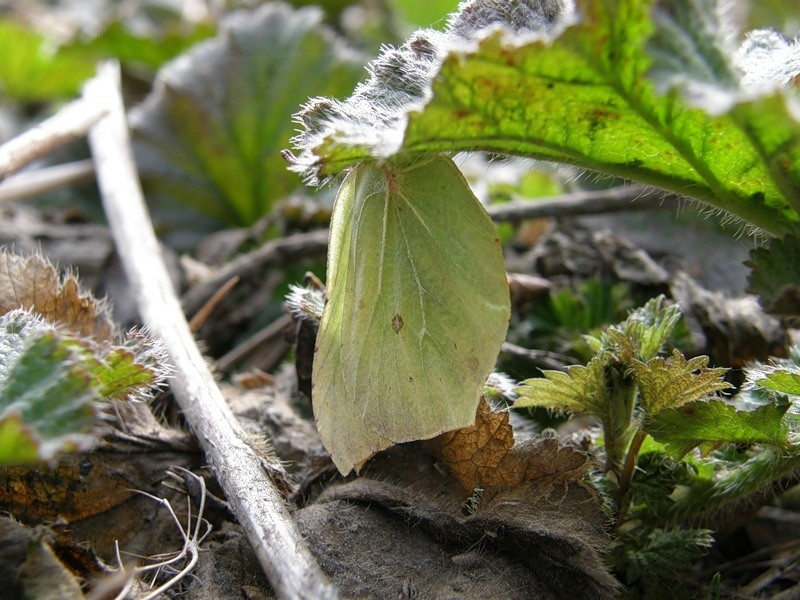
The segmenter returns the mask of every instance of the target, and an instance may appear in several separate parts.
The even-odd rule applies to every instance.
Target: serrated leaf
[[[123,337],[118,333],[105,303],[82,291],[76,279],[69,274],[62,277],[46,259],[37,255],[27,258],[0,251],[0,420],[5,436],[0,461],[14,462],[49,459],[63,451],[89,448],[94,440],[93,430],[99,425],[99,401],[140,399],[148,397],[162,385],[170,370],[162,345],[135,330]]]
[[[592,359],[586,366],[580,365],[570,366],[566,372],[547,370],[543,371],[543,378],[527,379],[515,390],[520,396],[514,403],[515,408],[540,407],[561,411],[569,411],[576,414],[587,413],[602,415],[606,413],[610,400],[605,375],[607,356],[599,355]]]
[[[715,523],[717,528],[721,518],[726,512],[736,520],[744,508],[749,512],[769,499],[768,490],[775,490],[778,483],[787,481],[794,477],[800,468],[800,453],[795,446],[764,446],[758,445],[743,451],[724,453],[715,450],[703,460],[703,468],[686,489],[678,489],[673,496],[674,502],[670,510],[670,517],[695,522]],[[778,484],[780,490],[786,486]]]
[[[714,543],[711,531],[699,529],[686,529],[674,527],[670,529],[654,529],[641,536],[636,536],[637,531],[623,536],[614,553],[617,567],[624,571],[626,584],[640,586],[647,598],[672,598],[676,595],[684,596],[689,593],[682,588],[678,575],[683,571],[689,570],[695,560],[703,555],[706,549]]]
[[[427,448],[434,451],[449,468],[464,492],[469,495],[478,487],[485,493],[492,494],[499,490],[517,488],[529,481],[536,481],[541,490],[580,481],[589,469],[588,456],[573,447],[560,445],[556,439],[548,438],[519,443],[515,442],[508,411],[494,412],[486,401],[482,400],[478,408],[475,423],[468,427],[445,433],[428,442]]]
[[[731,388],[731,384],[723,380],[727,368],[708,368],[708,356],[700,356],[687,360],[677,348],[669,358],[656,357],[646,362],[634,361],[632,365],[639,385],[641,402],[647,414],[651,417],[666,409],[675,409],[691,402],[701,400],[719,391]]]
[[[322,13],[314,7],[295,11],[282,3],[267,3],[253,11],[236,11],[226,18],[217,37],[200,44],[160,70],[153,93],[131,114],[138,165],[156,215],[173,227],[184,228],[213,225],[248,226],[267,214],[277,200],[285,198],[301,184],[297,176],[287,172],[279,151],[287,145],[295,127],[290,118],[294,109],[310,96],[319,94],[340,95],[350,90],[361,75],[363,62],[326,28],[321,25]],[[187,209],[198,215],[196,223],[187,225]]]
[[[333,211],[328,259],[327,300],[320,323],[313,369],[313,409],[322,441],[342,474],[359,469],[371,455],[396,443],[429,438],[473,423],[486,379],[493,368],[508,325],[510,301],[502,249],[494,225],[451,159],[442,156],[414,162],[363,163],[351,171],[341,186]]]
[[[636,519],[661,521],[666,517],[674,502],[671,496],[677,485],[687,485],[691,483],[694,472],[686,462],[673,460],[665,451],[640,451],[632,481],[632,488],[631,516]],[[649,445],[653,446],[658,444],[648,437]]]
[[[81,290],[77,280],[73,275],[67,274],[62,277],[53,265],[46,259],[38,254],[26,258],[4,250],[0,254],[0,316],[16,309],[31,310],[53,324],[57,324],[79,336],[86,336],[99,342],[115,340],[117,334],[109,306],[104,301],[95,299],[91,294]]]
[[[71,351],[72,340],[62,338],[53,332],[33,332],[25,339],[21,352],[0,381],[0,420],[9,433],[16,435],[17,442],[13,448],[6,448],[5,458],[6,464],[29,460],[32,444],[37,448],[36,457],[40,460],[48,460],[61,451],[68,449],[88,449],[95,439],[92,433],[96,419],[94,403],[95,392],[91,376],[84,369],[82,360]]]
[[[641,307],[634,310],[624,322],[611,328],[614,331],[618,331],[626,338],[632,342],[636,358],[646,362],[659,354],[664,347],[681,317],[680,309],[677,305],[665,306],[665,298],[662,294],[657,297],[650,299]],[[628,360],[624,359],[624,363],[628,364]]]
[[[748,291],[757,295],[761,304],[766,312],[783,316],[797,316],[800,312],[800,235],[790,235],[780,239],[771,239],[766,247],[761,247],[751,250],[749,259],[744,263],[752,269],[748,279]]]
[[[151,389],[160,387],[163,377],[164,366],[148,365],[137,360],[137,355],[131,350],[121,347],[114,347],[102,355],[102,361],[98,363],[91,373],[95,380],[98,395],[102,398],[109,400],[125,400],[145,398],[149,395]]]
[[[658,441],[666,444],[672,454],[681,457],[697,446],[727,443],[760,444],[783,446],[788,444],[788,429],[783,419],[790,405],[785,399],[747,411],[742,411],[721,400],[693,402],[676,409],[663,410],[645,424],[645,430]]]
[[[418,32],[398,51],[390,51],[374,62],[374,97],[365,86],[348,103],[323,112],[297,140],[301,154],[294,168],[323,179],[360,160],[403,152],[422,153],[476,149],[561,162],[649,183],[691,195],[778,236],[795,230],[800,222],[796,198],[800,197],[800,126],[793,98],[772,86],[732,88],[733,59],[718,46],[725,32],[709,2],[676,2],[676,6],[698,9],[690,14],[704,25],[689,32],[682,28],[688,20],[652,19],[653,0],[577,0],[578,21],[572,12],[553,17],[520,0],[493,15],[500,30],[487,36],[482,28],[451,26],[445,34]],[[658,64],[647,50],[660,39],[673,39],[678,32],[692,43],[687,55],[708,70],[701,109],[685,99],[682,89],[660,94],[650,75]],[[371,100],[397,109],[375,113],[368,126],[352,123],[358,116],[370,112]],[[465,11],[496,4],[488,1],[465,4]],[[677,84],[662,78],[661,87]],[[691,81],[702,79],[694,68]]]
[[[800,396],[800,373],[795,371],[794,372],[786,370],[778,369],[761,379],[757,380],[757,384],[764,388],[784,394],[796,396]]]

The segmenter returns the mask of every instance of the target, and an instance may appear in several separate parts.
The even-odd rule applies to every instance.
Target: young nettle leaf
[[[494,225],[451,160],[440,156],[411,161],[366,162],[352,169],[342,184],[333,211],[327,273],[327,301],[320,324],[313,370],[313,408],[322,440],[342,474],[359,469],[370,456],[394,443],[430,438],[443,432],[472,424],[486,378],[491,372],[504,337],[510,315],[510,301],[501,246]]]
[[[632,480],[632,494],[630,516],[634,519],[653,522],[663,521],[669,517],[669,513],[674,503],[672,495],[676,487],[680,485],[688,485],[692,482],[694,475],[694,470],[684,461],[675,460],[662,450],[641,451],[637,460],[637,467]],[[651,440],[650,445],[655,445]]]
[[[687,360],[681,352],[676,349],[668,358],[656,357],[646,362],[636,360],[632,364],[640,390],[640,401],[647,415],[651,418],[666,409],[679,408],[691,402],[704,399],[718,391],[733,387],[723,379],[727,368],[708,368],[708,356],[700,356]]]
[[[690,593],[681,587],[677,575],[691,567],[693,561],[699,558],[713,543],[712,531],[700,529],[687,529],[674,527],[669,529],[654,529],[650,531],[634,531],[622,537],[621,542],[615,549],[614,554],[615,561],[623,570],[626,583],[631,586],[635,584],[643,590],[644,597],[658,599],[680,597],[690,597]]]
[[[798,428],[797,413],[797,400],[800,396],[800,346],[793,346],[790,351],[790,356],[785,359],[772,359],[769,364],[755,363],[745,369],[746,379],[739,393],[734,399],[739,407],[755,407],[773,403],[782,404],[788,396],[792,403],[792,418],[788,421],[792,431],[796,432]]]
[[[0,464],[52,459],[59,451],[85,449],[92,445],[100,428],[103,402],[147,398],[162,385],[169,371],[163,346],[134,330],[126,336],[120,335],[111,319],[109,307],[81,290],[76,280],[70,274],[62,278],[53,266],[39,255],[26,258],[3,252],[0,256],[0,428],[5,436],[0,444]]]
[[[657,356],[663,349],[681,317],[680,309],[677,305],[665,306],[665,297],[661,295],[650,300],[643,306],[633,311],[625,321],[617,326],[612,326],[606,333],[603,339],[607,348],[612,349],[621,361],[626,364],[631,365],[634,359],[646,362]]]
[[[757,408],[751,411],[737,410],[735,406],[723,400],[698,401],[687,404],[680,408],[663,410],[645,423],[645,430],[658,441],[664,443],[673,454],[679,458],[698,446],[703,446],[706,450],[723,443],[764,444],[784,447],[788,446],[788,428],[783,418],[789,407],[789,402],[784,399]]]
[[[607,355],[601,354],[592,359],[586,366],[580,365],[571,366],[566,372],[551,370],[542,371],[544,377],[525,380],[516,391],[519,395],[513,406],[520,408],[539,407],[560,411],[567,411],[577,414],[587,413],[599,416],[607,413],[610,399],[606,378]]]

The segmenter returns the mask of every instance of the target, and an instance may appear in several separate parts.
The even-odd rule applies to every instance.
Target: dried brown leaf
[[[30,598],[76,600],[83,600],[84,596],[78,580],[58,558],[52,546],[55,536],[45,527],[29,528],[7,517],[0,517],[0,537],[3,549],[0,553],[0,579],[3,583],[3,598]]]
[[[49,261],[40,255],[24,257],[3,250],[0,254],[0,315],[18,308],[29,310],[39,314],[51,323],[59,324],[75,334],[99,341],[111,341],[116,339],[116,328],[111,317],[110,310],[106,303],[81,290],[77,280],[72,274],[61,275]]]
[[[515,458],[508,458],[514,443],[513,432],[509,423],[508,414],[493,412],[486,401],[482,397],[477,411],[475,423],[471,426],[444,433],[431,441],[430,446],[436,455],[446,462],[464,490],[468,494],[477,486],[496,488],[503,487],[512,487],[522,482],[522,474]]]
[[[431,440],[429,448],[447,464],[464,492],[469,494],[477,487],[490,491],[515,488],[528,481],[536,481],[543,485],[542,494],[548,495],[553,486],[566,485],[571,481],[578,481],[587,472],[587,456],[572,448],[560,446],[557,440],[550,438],[543,438],[515,445],[512,430],[507,412],[494,412],[483,398],[477,410],[476,421],[472,426],[445,433]]]
[[[62,517],[71,522],[105,512],[128,500],[136,494],[135,489],[152,491],[164,477],[164,472],[173,465],[189,466],[189,462],[196,451],[188,433],[164,427],[155,420],[146,404],[136,403],[117,407],[119,423],[99,443],[94,452],[61,456],[55,464],[13,466],[0,469],[0,510],[8,511],[24,522],[53,522]]]

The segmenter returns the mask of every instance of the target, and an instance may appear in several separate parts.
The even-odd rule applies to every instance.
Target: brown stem
[[[627,510],[628,498],[632,479],[639,451],[647,435],[643,429],[639,428],[636,433],[631,443],[618,479],[618,499],[617,504],[618,522],[622,521]]]

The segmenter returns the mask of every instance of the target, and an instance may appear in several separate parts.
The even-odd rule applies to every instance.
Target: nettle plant
[[[797,307],[800,257],[800,105],[795,88],[800,70],[800,46],[770,31],[751,31],[741,43],[713,0],[593,0],[528,2],[476,0],[462,3],[443,31],[419,30],[398,48],[387,48],[369,65],[370,77],[346,100],[312,99],[296,117],[303,131],[294,139],[296,154],[285,153],[293,168],[313,184],[323,184],[346,172],[334,207],[328,261],[327,301],[320,324],[313,373],[313,405],[321,436],[342,474],[357,471],[371,455],[395,443],[427,438],[470,423],[504,338],[510,313],[504,265],[496,231],[450,157],[458,152],[474,151],[547,160],[651,184],[688,195],[742,223],[766,241],[752,256],[751,286],[769,310],[786,313]],[[794,440],[798,428],[792,402],[799,390],[800,367],[795,359],[751,369],[746,394],[727,401],[716,394],[726,388],[720,369],[709,369],[705,357],[687,359],[678,351],[662,355],[680,313],[657,298],[590,342],[595,355],[587,365],[528,381],[520,387],[518,404],[598,416],[603,478],[621,538],[635,541],[620,546],[628,580],[645,579],[655,553],[673,548],[679,565],[711,540],[705,528],[680,528],[687,523],[711,526],[724,510],[797,478],[800,455]]]

